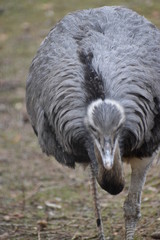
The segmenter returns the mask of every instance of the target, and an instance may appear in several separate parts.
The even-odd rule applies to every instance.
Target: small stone
[[[37,209],[42,210],[43,208],[43,206],[39,205],[38,204]]]
[[[9,222],[11,220],[10,216],[6,215],[3,217],[4,221]]]
[[[143,199],[143,202],[147,202],[149,199],[150,198],[146,197]]]
[[[17,102],[16,104],[15,102],[15,109],[17,110],[21,110],[23,106],[21,102]]]

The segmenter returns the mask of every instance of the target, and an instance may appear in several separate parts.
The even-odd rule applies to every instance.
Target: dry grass
[[[31,239],[78,240],[96,239],[96,229],[94,215],[92,209],[92,200],[90,194],[89,177],[88,171],[84,171],[78,166],[75,171],[61,166],[52,158],[48,158],[42,154],[30,125],[27,121],[25,107],[25,81],[30,63],[40,43],[54,23],[58,20],[66,13],[72,10],[97,6],[101,6],[108,3],[119,5],[123,4],[133,8],[150,19],[155,23],[160,26],[160,2],[148,0],[144,1],[95,1],[97,0],[83,2],[75,0],[64,1],[47,1],[37,0],[33,1],[15,0],[1,0],[0,5],[0,24],[2,27],[0,30],[0,134],[0,239],[30,240]],[[160,222],[159,200],[160,198],[160,183],[159,172],[160,166],[156,166],[149,173],[144,191],[142,202],[142,219],[138,227],[137,236],[135,239],[144,239],[149,240],[152,233],[158,229]],[[123,202],[127,191],[129,176],[129,171],[126,165],[126,188],[123,193],[115,197],[111,196],[99,189],[105,232],[107,239],[111,239],[120,240],[124,239]],[[46,201],[56,204],[54,207],[46,207]]]

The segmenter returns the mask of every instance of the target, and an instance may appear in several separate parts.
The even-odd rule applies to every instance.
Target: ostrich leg
[[[125,227],[126,231],[126,240],[132,240],[134,239],[134,235],[136,228],[137,223],[141,216],[140,209],[141,211],[141,195],[143,187],[145,183],[147,173],[150,167],[153,160],[154,159],[149,158],[139,159],[135,158],[137,159],[132,159],[130,163],[132,171],[131,176],[131,181],[129,190],[128,195],[125,201],[124,206]]]
[[[91,174],[91,186],[93,198],[94,205],[95,211],[96,221],[99,234],[99,240],[105,240],[105,238],[103,230],[103,225],[101,217],[100,208],[99,202],[97,189],[96,182],[95,174],[93,168],[92,164],[91,166],[90,164]]]

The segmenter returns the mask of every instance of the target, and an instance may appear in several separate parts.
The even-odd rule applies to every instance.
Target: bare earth
[[[72,170],[60,165],[52,158],[42,154],[36,138],[28,121],[25,106],[25,81],[30,62],[34,55],[39,44],[53,24],[63,15],[73,9],[72,7],[64,8],[65,4],[61,9],[56,0],[52,5],[48,0],[44,5],[43,1],[35,2],[34,6],[24,3],[25,1],[16,0],[17,8],[13,6],[13,1],[2,1],[2,6],[0,6],[0,21],[2,21],[4,27],[0,33],[0,49],[1,53],[0,62],[1,69],[0,74],[0,240],[4,239],[25,240],[78,240],[97,239],[97,234],[90,188],[89,168],[85,170],[78,165],[75,170]],[[148,175],[142,198],[142,217],[137,230],[135,239],[144,239],[149,240],[154,232],[160,232],[160,166],[155,163]],[[105,192],[99,188],[99,193],[105,233],[107,239],[124,240],[123,204],[129,184],[130,171],[129,166],[124,165],[126,178],[126,186],[124,191],[118,196],[112,196]],[[151,9],[150,13],[146,13],[149,18],[155,20],[155,23],[160,22],[160,3],[157,4],[153,1],[143,1],[147,4],[147,2],[153,3],[152,8],[148,5],[144,5],[146,10]],[[56,7],[57,11],[52,16],[52,8]],[[88,7],[90,4],[86,0],[86,5],[80,7],[82,8]],[[16,13],[17,9],[25,14]],[[41,29],[37,26],[43,22]],[[138,5],[134,5],[134,9],[138,9]],[[97,5],[95,0],[92,7]],[[40,18],[42,11],[44,15]],[[102,6],[104,1],[100,1]],[[123,2],[119,1],[119,5]],[[113,1],[117,4],[118,1]],[[145,16],[145,9],[143,13]]]

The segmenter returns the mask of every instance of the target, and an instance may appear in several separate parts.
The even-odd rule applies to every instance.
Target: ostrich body
[[[124,205],[124,212],[127,240],[133,239],[137,223],[140,216],[141,194],[147,172],[158,150],[160,138],[160,33],[158,29],[143,17],[132,11],[121,7],[104,7],[100,8],[80,11],[65,16],[50,32],[41,45],[32,63],[27,81],[26,92],[27,109],[31,123],[40,143],[42,150],[48,155],[52,155],[62,164],[74,168],[76,163],[90,164],[94,184],[96,179],[102,188],[112,194],[117,194],[121,192],[124,186],[124,182],[122,162],[127,161],[131,166],[132,171],[129,192]],[[102,226],[100,222],[96,224],[101,227],[101,234],[100,239],[104,239]]]

